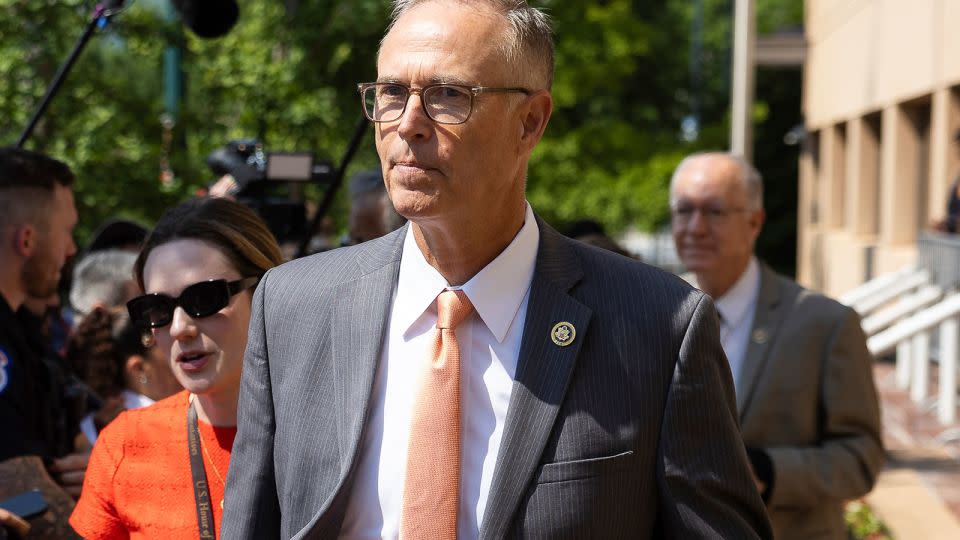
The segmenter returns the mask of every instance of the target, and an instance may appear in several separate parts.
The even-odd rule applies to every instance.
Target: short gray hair
[[[529,76],[528,73],[534,73],[539,87],[532,90],[548,89],[552,87],[554,71],[554,47],[552,25],[549,17],[543,10],[529,6],[525,0],[450,0],[462,3],[472,3],[485,5],[506,19],[510,33],[501,45],[501,51],[505,59],[513,64],[519,77]],[[394,7],[391,22],[387,30],[388,35],[398,19],[408,11],[418,5],[437,0],[394,0]]]
[[[695,153],[685,157],[675,169],[670,181],[670,195],[672,200],[674,187],[677,177],[684,167],[699,159],[713,157],[726,159],[735,164],[740,172],[738,176],[747,193],[748,202],[751,210],[763,209],[763,177],[754,166],[741,156],[727,152],[713,151]]]
[[[112,307],[123,305],[127,296],[127,287],[134,279],[133,270],[136,254],[124,250],[112,249],[91,253],[82,258],[73,271],[73,280],[69,297],[73,309],[81,316],[89,314],[97,304]]]

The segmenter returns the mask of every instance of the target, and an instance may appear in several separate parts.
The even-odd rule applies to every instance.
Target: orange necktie
[[[401,514],[400,540],[452,540],[456,538],[460,488],[460,443],[461,425],[460,402],[460,351],[455,332],[456,327],[473,312],[473,307],[464,292],[446,290],[437,297],[438,318],[429,357],[415,402],[411,426]]]

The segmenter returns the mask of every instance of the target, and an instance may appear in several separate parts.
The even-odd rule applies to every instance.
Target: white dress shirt
[[[756,306],[760,285],[759,265],[755,257],[751,257],[750,261],[738,280],[725,294],[716,300],[715,304],[721,318],[720,338],[722,347],[728,359],[732,373],[736,391],[740,392],[742,369],[750,337],[751,330],[756,310]]]
[[[411,417],[420,371],[418,366],[428,358],[431,332],[437,322],[436,297],[445,289],[462,289],[476,310],[455,330],[461,351],[461,475],[458,538],[464,540],[478,538],[499,449],[515,374],[526,315],[529,294],[539,243],[539,230],[532,210],[527,203],[524,225],[505,250],[461,287],[451,287],[438,271],[427,263],[409,227],[404,243],[397,285],[383,350],[374,383],[368,427],[361,444],[358,468],[341,533],[341,538],[362,539],[398,539]]]

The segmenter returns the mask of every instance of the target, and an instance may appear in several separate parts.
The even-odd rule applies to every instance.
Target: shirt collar
[[[715,301],[716,307],[722,318],[724,324],[733,327],[738,326],[751,307],[755,302],[759,292],[759,265],[755,257],[751,257],[748,265],[735,284],[722,296]]]
[[[427,262],[414,238],[412,227],[408,227],[402,253],[395,304],[399,309],[394,312],[395,321],[405,333],[427,309],[431,309],[437,296],[445,289],[461,289],[470,300],[481,319],[498,341],[502,343],[523,301],[532,280],[539,244],[539,229],[531,207],[527,202],[524,224],[511,243],[496,257],[461,287],[450,286],[440,273]]]

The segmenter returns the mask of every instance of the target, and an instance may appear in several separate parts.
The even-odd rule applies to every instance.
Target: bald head
[[[738,156],[717,152],[691,155],[677,167],[671,180],[670,198],[673,236],[678,254],[687,269],[695,273],[700,288],[715,298],[721,298],[744,272],[753,255],[754,246],[764,221],[761,177],[751,165]]]
[[[689,155],[679,164],[671,178],[670,188],[671,202],[673,202],[677,178],[682,174],[704,178],[708,176],[715,177],[721,177],[739,185],[746,197],[748,207],[752,210],[758,210],[763,208],[763,180],[759,172],[748,162],[739,156],[724,152],[706,152]]]

